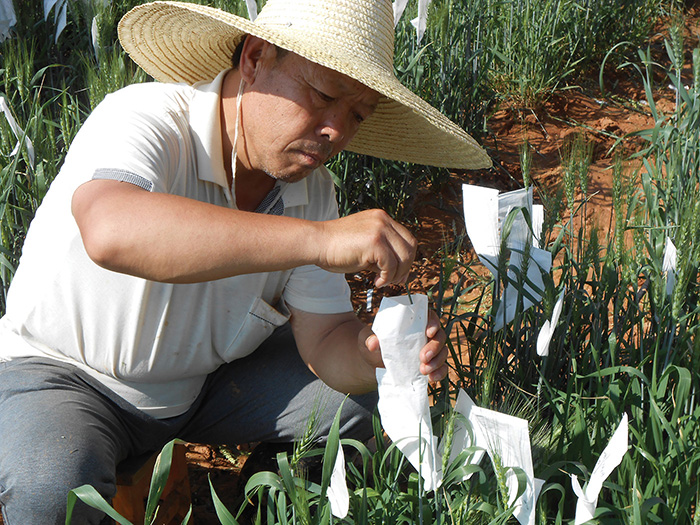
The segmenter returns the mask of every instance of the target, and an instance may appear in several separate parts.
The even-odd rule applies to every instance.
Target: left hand
[[[440,324],[439,319],[435,312],[430,311],[426,330],[427,342],[420,352],[420,372],[428,377],[429,381],[440,381],[446,377],[448,370],[448,366],[446,362],[448,354],[448,350],[446,344],[446,335]]]
[[[438,316],[433,311],[429,311],[428,323],[426,329],[426,336],[428,340],[425,346],[420,350],[420,372],[428,377],[429,381],[440,381],[447,375],[448,367],[446,361],[448,355],[448,351],[445,343],[446,339],[446,335],[440,324]],[[376,367],[383,367],[379,345],[379,341],[376,335],[372,334],[365,338],[365,345],[371,357],[370,363]]]

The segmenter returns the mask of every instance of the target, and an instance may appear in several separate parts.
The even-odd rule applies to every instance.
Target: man
[[[89,482],[109,499],[115,492],[115,467],[122,459],[155,451],[172,437],[211,443],[294,440],[314,410],[321,410],[319,433],[325,433],[346,393],[342,433],[366,438],[369,416],[376,402],[375,368],[383,366],[377,340],[353,314],[344,273],[370,269],[377,273],[376,286],[406,282],[417,244],[406,229],[377,209],[338,219],[332,183],[323,163],[344,148],[389,158],[456,167],[485,167],[489,159],[468,135],[400,85],[393,75],[393,27],[389,0],[270,0],[255,23],[200,5],[159,2],[143,5],[126,15],[120,25],[120,41],[132,58],[161,83],[133,85],[107,97],[85,122],[28,233],[21,262],[9,293],[7,313],[0,323],[0,498],[6,525],[63,523],[67,490]],[[445,336],[434,315],[427,328],[428,343],[421,352],[421,371],[434,381],[446,376]],[[100,523],[102,513],[79,505],[74,523]]]

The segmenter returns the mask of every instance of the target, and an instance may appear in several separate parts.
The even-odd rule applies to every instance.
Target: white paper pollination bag
[[[372,328],[379,340],[383,360],[386,368],[378,368],[376,372],[379,396],[378,407],[383,427],[389,437],[421,475],[424,480],[425,491],[437,489],[441,476],[439,469],[441,463],[437,458],[437,441],[433,433],[429,407],[427,377],[420,373],[420,351],[427,342],[426,331],[428,316],[428,301],[426,295],[414,294],[410,298],[406,296],[383,298]]]

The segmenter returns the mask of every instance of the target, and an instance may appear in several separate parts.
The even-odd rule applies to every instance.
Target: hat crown
[[[355,56],[359,63],[372,63],[387,71],[393,71],[394,39],[393,10],[390,0],[303,0],[299,1],[281,0],[268,0],[254,23],[260,27],[269,26],[292,32],[303,32],[306,39],[315,40],[318,45],[334,49],[342,48],[350,56]]]

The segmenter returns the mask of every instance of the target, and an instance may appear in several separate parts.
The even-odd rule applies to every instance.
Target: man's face
[[[354,136],[363,120],[369,117],[378,103],[379,94],[349,77],[309,61],[293,53],[286,53],[277,59],[275,48],[268,44],[263,44],[256,67],[247,83],[243,98],[241,112],[241,127],[245,150],[244,154],[250,169],[263,171],[274,178],[290,182],[298,181],[342,150]]]

